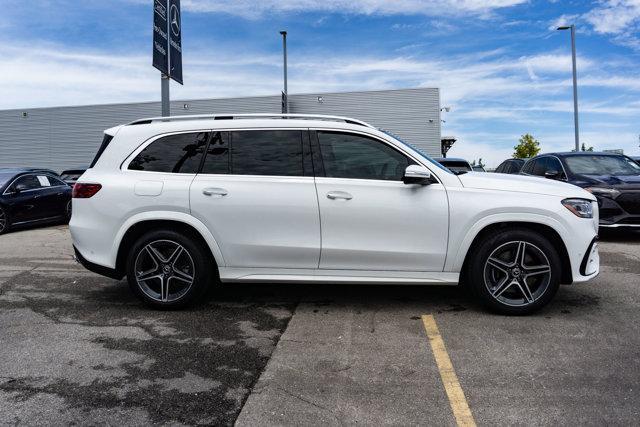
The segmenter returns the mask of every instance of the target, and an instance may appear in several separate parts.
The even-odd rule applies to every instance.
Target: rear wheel
[[[9,227],[9,218],[8,214],[4,208],[0,207],[0,235],[8,231]]]
[[[69,200],[65,208],[65,221],[68,222],[69,222],[72,216],[72,200]]]
[[[553,245],[541,234],[525,229],[508,229],[487,238],[476,247],[474,253],[470,254],[467,275],[471,288],[479,299],[487,306],[497,312],[514,315],[531,313],[541,308],[551,300],[558,290],[561,276],[561,263],[559,255]]]
[[[136,242],[130,251],[127,266],[127,278],[132,291],[144,302],[156,308],[181,308],[196,302],[202,297],[213,281],[213,266],[206,250],[196,238],[169,230],[159,230],[146,233]]]

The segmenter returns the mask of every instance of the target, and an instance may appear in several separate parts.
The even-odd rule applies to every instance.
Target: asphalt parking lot
[[[473,418],[478,425],[538,424],[633,425],[640,415],[640,232],[605,233],[601,238],[601,276],[587,284],[562,287],[553,303],[533,317],[507,317],[488,314],[457,288],[440,287],[243,285],[218,289],[209,301],[189,311],[167,312],[146,309],[130,294],[126,284],[91,274],[74,263],[65,225],[11,233],[0,237],[0,424],[123,424],[354,425],[456,425],[456,420],[437,362],[438,354],[425,329],[423,316],[433,316]]]

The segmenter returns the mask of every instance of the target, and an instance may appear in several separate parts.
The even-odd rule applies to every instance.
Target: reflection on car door
[[[318,203],[315,190],[307,130],[248,130],[246,131],[214,132],[210,140],[202,170],[193,181],[190,192],[190,203],[192,215],[202,221],[212,232],[216,241],[220,243],[223,256],[228,267],[259,267],[317,269],[320,255],[320,227],[318,213]]]
[[[319,156],[314,155],[314,160],[321,157],[325,176],[317,176],[316,180],[321,222],[322,245],[320,269],[388,270],[409,271],[442,271],[444,266],[448,235],[448,202],[444,187],[440,184],[424,185],[405,185],[402,180],[406,167],[415,162],[389,145],[376,139],[358,134],[320,131],[312,134],[312,141],[318,141],[314,148],[319,149]]]

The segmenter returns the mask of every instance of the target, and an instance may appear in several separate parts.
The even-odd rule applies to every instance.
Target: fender
[[[517,222],[532,223],[549,226],[556,231],[566,243],[567,230],[560,221],[545,215],[517,212],[519,213],[499,213],[486,216],[477,221],[468,231],[458,246],[450,243],[450,247],[458,247],[457,252],[450,257],[447,257],[447,261],[444,271],[452,271],[457,272],[461,271],[464,262],[468,251],[474,240],[481,231],[488,226],[499,223],[512,222]]]
[[[200,221],[194,217],[184,212],[168,211],[146,211],[134,215],[128,218],[123,224],[116,235],[111,251],[111,258],[115,267],[115,261],[117,257],[120,245],[124,236],[129,229],[136,224],[146,221],[159,220],[164,220],[180,222],[191,226],[199,232],[207,244],[219,268],[226,266],[222,253],[218,244],[213,236],[206,226]]]

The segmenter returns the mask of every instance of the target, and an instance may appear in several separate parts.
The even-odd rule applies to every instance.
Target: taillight
[[[77,183],[73,185],[72,196],[74,198],[90,198],[96,194],[102,187],[102,184],[81,183]]]

